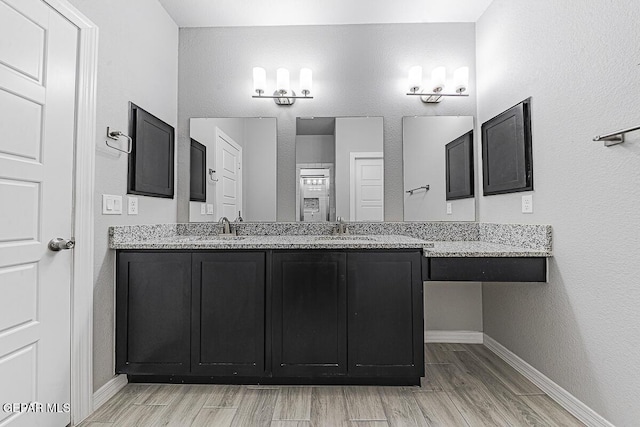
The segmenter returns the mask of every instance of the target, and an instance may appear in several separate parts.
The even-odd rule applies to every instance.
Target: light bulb
[[[412,66],[409,70],[408,76],[409,90],[412,92],[417,92],[420,90],[422,83],[422,66]]]
[[[469,68],[465,66],[459,68],[454,71],[454,85],[456,93],[461,93],[465,92],[468,88],[469,78]]]
[[[264,68],[260,67],[253,67],[253,88],[256,93],[261,94],[265,91],[266,87],[266,72]]]
[[[446,74],[446,69],[443,65],[435,68],[432,72],[431,77],[431,90],[435,93],[442,92],[445,86]]]
[[[300,87],[302,94],[306,96],[311,93],[312,87],[312,70],[308,68],[302,68],[300,71]]]
[[[290,90],[290,86],[289,71],[284,68],[277,68],[277,79],[276,90],[282,94],[287,94]]]

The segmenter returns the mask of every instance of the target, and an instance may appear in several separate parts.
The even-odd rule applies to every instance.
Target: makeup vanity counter
[[[331,235],[336,224],[282,223],[241,223],[234,226],[238,236],[220,237],[218,223],[116,226],[110,229],[110,248],[116,249],[116,372],[129,375],[129,381],[288,384],[341,384],[416,385],[424,374],[423,335],[423,281],[546,281],[546,258],[551,255],[550,226],[497,226],[472,223],[348,223],[349,235]]]

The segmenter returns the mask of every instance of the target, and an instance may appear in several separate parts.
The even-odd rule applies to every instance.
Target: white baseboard
[[[128,384],[127,375],[117,375],[105,384],[93,394],[93,410],[95,411],[112,397],[119,391]]]
[[[483,332],[475,331],[453,331],[431,330],[429,331],[425,331],[424,338],[425,343],[454,343],[477,344],[482,344],[484,336]]]
[[[532,366],[498,342],[485,334],[484,337],[484,345],[493,352],[523,375],[537,386],[551,398],[586,425],[590,427],[615,427],[609,422],[570,393],[554,382]]]

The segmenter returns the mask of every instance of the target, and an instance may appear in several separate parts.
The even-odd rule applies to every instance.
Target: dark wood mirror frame
[[[206,162],[207,150],[206,146],[191,138],[190,167],[190,201],[202,202],[206,203]]]
[[[482,124],[483,192],[485,196],[492,195],[533,190],[532,142],[530,109],[531,105],[531,97]]]
[[[174,165],[175,145],[174,128],[130,101],[129,120],[129,134],[133,139],[132,150],[129,156],[128,187],[128,194],[132,194],[166,198],[174,198]]]
[[[446,200],[454,200],[474,197],[474,166],[473,143],[473,130],[445,145],[446,167]]]

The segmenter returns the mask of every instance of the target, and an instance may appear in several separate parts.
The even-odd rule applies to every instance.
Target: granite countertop
[[[335,223],[242,222],[232,224],[239,235],[232,237],[218,237],[221,227],[216,223],[152,224],[109,227],[109,248],[114,249],[169,250],[173,249],[196,250],[309,249],[422,249],[426,257],[552,257],[552,230],[550,225],[440,222],[355,222],[347,223],[350,235],[332,235]]]
[[[204,236],[193,236],[178,235],[144,240],[133,240],[110,244],[111,249],[208,249],[213,250],[222,249],[311,249],[420,249],[433,248],[434,244],[425,240],[399,235],[316,235],[252,236],[236,236],[222,237],[214,235]]]
[[[447,241],[445,242],[434,242],[433,248],[425,248],[424,253],[426,257],[519,257],[552,257],[551,251],[535,249],[530,249],[522,247],[495,243],[476,241]]]

